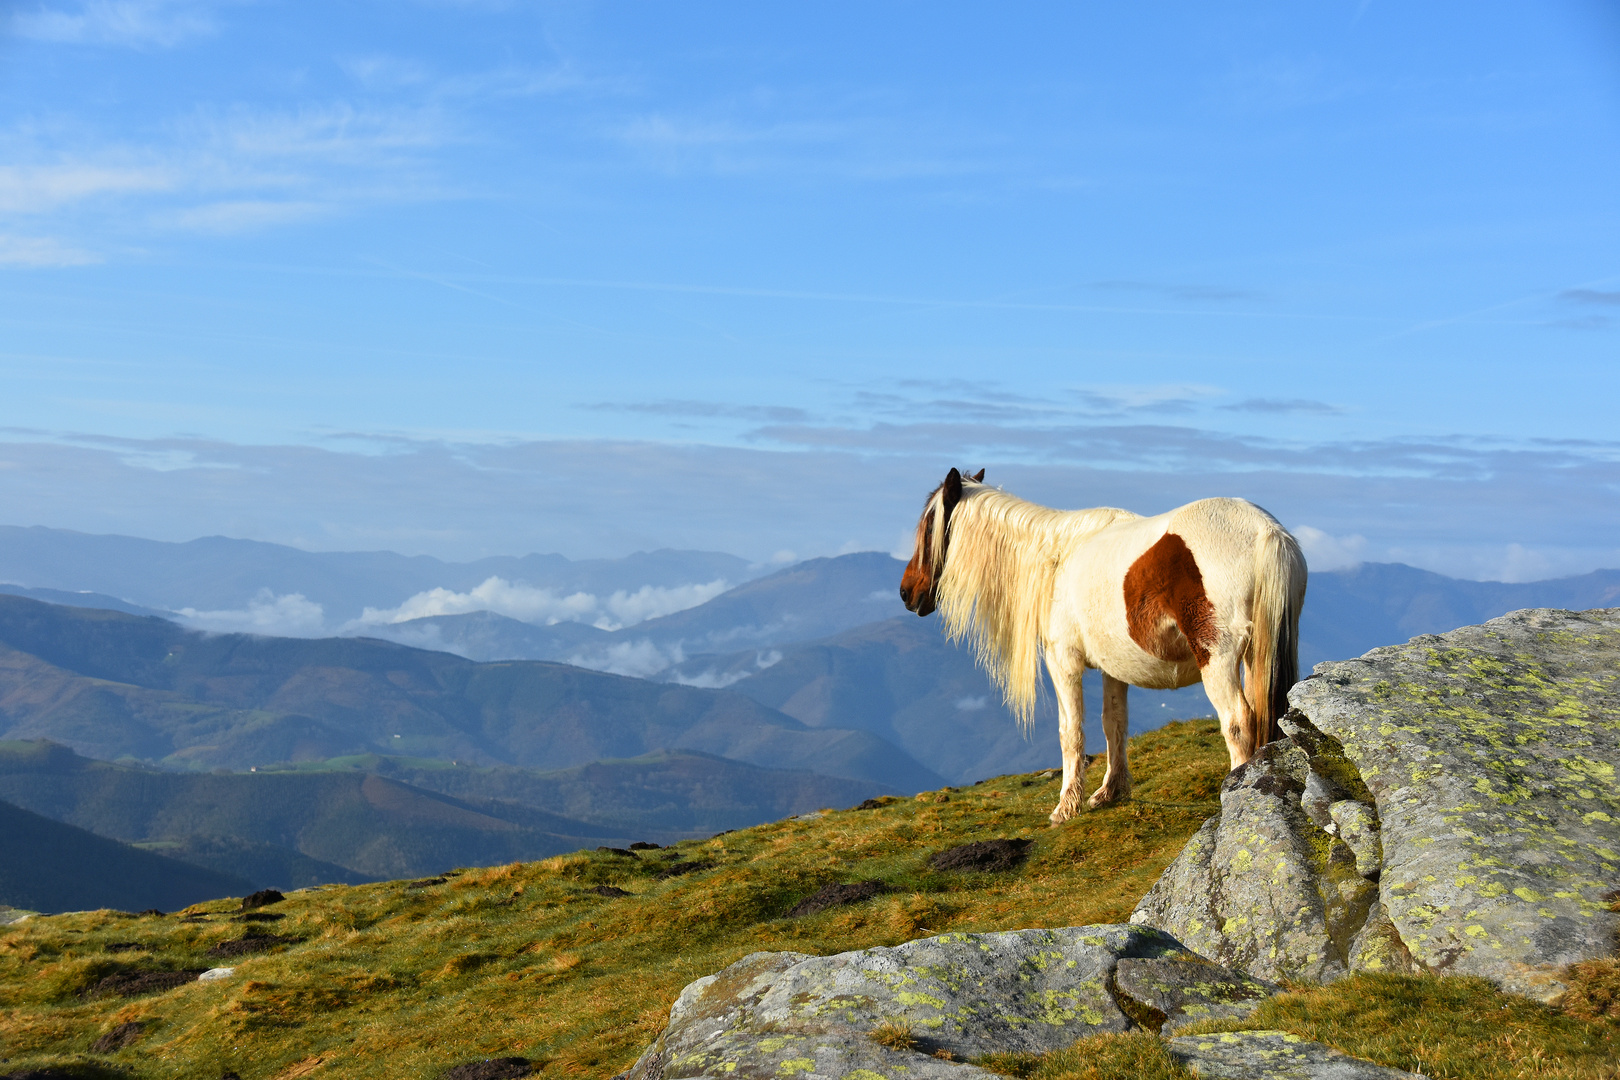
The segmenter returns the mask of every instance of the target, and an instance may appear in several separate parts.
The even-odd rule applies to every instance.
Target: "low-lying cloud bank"
[[[538,626],[577,621],[610,632],[699,605],[723,593],[730,585],[724,580],[670,587],[646,585],[635,591],[619,590],[604,598],[582,591],[566,595],[493,576],[465,593],[440,587],[414,594],[392,609],[365,608],[360,618],[329,627],[323,606],[299,593],[279,595],[264,587],[241,609],[203,610],[187,607],[174,612],[179,621],[193,629],[298,637],[357,634],[383,626],[394,626],[424,618],[486,611]],[[643,673],[653,658],[643,650],[625,652],[625,646],[614,646],[618,650],[581,665],[621,673]],[[444,649],[435,627],[421,628],[421,646]],[[682,658],[678,656],[651,669],[657,671]]]
[[[315,637],[327,633],[323,605],[307,599],[302,593],[276,595],[265,587],[242,609],[203,611],[188,607],[176,611],[177,621],[193,629],[225,633],[252,633],[270,636]]]
[[[1116,505],[1152,514],[1210,494],[1243,496],[1263,505],[1300,534],[1320,569],[1360,561],[1402,561],[1457,577],[1532,580],[1620,564],[1620,443],[1432,437],[1301,444],[1166,425],[1121,424],[1012,426],[949,419],[930,424],[880,423],[860,427],[778,425],[746,433],[753,447],[577,439],[476,445],[395,438],[360,450],[303,446],[247,446],[193,439],[125,440],[12,433],[0,447],[0,499],[9,522],[182,540],[209,533],[268,540],[319,550],[387,549],[459,560],[537,550],[585,558],[667,547],[730,551],[763,563],[784,548],[808,556],[851,550],[892,550],[906,545],[922,498],[950,466],[989,467],[988,479],[1030,499],[1058,506]],[[488,597],[544,618],[577,617],[629,625],[682,600],[653,591],[581,600],[526,595],[509,582],[487,587]],[[400,598],[422,612],[456,610],[472,592]],[[244,608],[240,620],[265,620],[287,601],[274,597]]]
[[[400,623],[428,617],[487,611],[528,623],[551,625],[565,621],[586,623],[604,630],[615,630],[702,604],[728,589],[726,580],[669,587],[645,585],[634,592],[619,590],[604,598],[582,591],[563,596],[550,589],[534,587],[493,576],[465,593],[439,588],[417,593],[393,609],[366,608],[361,616],[343,628],[346,633],[361,630],[365,627]]]

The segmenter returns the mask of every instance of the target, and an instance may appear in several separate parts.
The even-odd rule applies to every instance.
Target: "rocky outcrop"
[[[1207,823],[1132,915],[1132,922],[1166,930],[1203,954],[1265,978],[1328,980],[1359,970],[1433,971],[1482,975],[1513,991],[1552,1001],[1565,990],[1560,971],[1568,964],[1613,953],[1620,920],[1608,907],[1620,880],[1620,609],[1579,613],[1536,610],[1370,652],[1358,660],[1322,664],[1291,692],[1284,737],[1226,779],[1220,816]]]
[[[964,1062],[995,1051],[1049,1051],[1066,1047],[1082,1036],[1128,1030],[1143,1022],[1173,1030],[1195,1020],[1245,1016],[1276,988],[1191,955],[1171,936],[1143,926],[1103,925],[983,934],[947,934],[899,945],[816,958],[794,953],[756,953],[686,988],[672,1009],[669,1026],[626,1075],[632,1080],[658,1080],[723,1075],[737,1079],[795,1074],[842,1077],[862,1068],[882,1076],[967,1078],[992,1075]]]
[[[1614,952],[1620,917],[1609,909],[1620,883],[1620,611],[1529,611],[1328,665],[1292,690],[1282,738],[1226,778],[1219,815],[1205,824],[1134,912],[1131,925],[948,935],[829,957],[759,952],[688,986],[672,1009],[669,1026],[626,1075],[627,1080],[678,1080],[699,1077],[990,1077],[971,1060],[995,1051],[1055,1051],[1083,1036],[1146,1027],[1164,1033],[1168,1051],[1203,1076],[1375,1080],[1409,1076],[1276,1030],[1181,1036],[1196,1021],[1246,1017],[1282,978],[1329,981],[1354,971],[1433,971],[1485,975],[1509,989],[1548,1001],[1560,996],[1565,965]]]

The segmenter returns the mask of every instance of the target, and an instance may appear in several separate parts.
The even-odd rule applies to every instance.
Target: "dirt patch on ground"
[[[164,991],[195,981],[206,969],[186,969],[175,971],[125,971],[106,976],[87,990],[84,996],[90,998],[113,996],[128,997]]]
[[[93,1053],[108,1054],[132,1045],[138,1039],[143,1025],[137,1021],[120,1024],[104,1034],[92,1044],[91,1049]]]
[[[530,1075],[533,1067],[531,1062],[521,1057],[503,1057],[461,1064],[448,1069],[443,1075],[443,1080],[512,1080]]]
[[[710,869],[716,865],[713,861],[680,862],[666,867],[658,872],[657,877],[661,879],[665,879]]]
[[[297,943],[303,939],[295,937],[260,933],[251,933],[241,938],[222,942],[207,951],[206,955],[212,958],[221,958],[238,956],[267,951],[277,946]]]
[[[1008,839],[1003,838],[973,842],[936,853],[928,859],[929,866],[936,871],[959,872],[999,872],[1015,868],[1026,858],[1033,841],[1020,838]]]
[[[862,881],[851,883],[839,883],[826,885],[813,895],[801,901],[785,915],[789,918],[800,918],[831,908],[861,902],[888,891],[888,885],[879,881]]]

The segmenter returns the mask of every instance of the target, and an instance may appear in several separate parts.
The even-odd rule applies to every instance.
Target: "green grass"
[[[1088,813],[1059,830],[1045,827],[1058,783],[1038,776],[1010,777],[863,811],[837,811],[813,820],[777,822],[632,858],[591,852],[462,873],[421,889],[396,882],[297,892],[273,909],[285,918],[256,928],[304,940],[269,953],[222,962],[205,957],[207,949],[248,929],[230,920],[235,903],[199,904],[203,922],[99,912],[36,918],[0,932],[0,1071],[75,1065],[88,1077],[213,1078],[230,1069],[246,1080],[328,1075],[359,1078],[436,1075],[449,1065],[486,1056],[522,1055],[544,1064],[544,1075],[608,1077],[628,1066],[661,1028],[681,987],[753,951],[786,949],[821,954],[900,942],[935,933],[1122,921],[1215,806],[1227,754],[1212,721],[1178,723],[1133,739],[1134,801]],[[1264,1022],[1407,1068],[1406,1043],[1378,1044],[1372,1025],[1412,1026],[1411,1010],[1460,1010],[1497,1038],[1520,1029],[1525,1062],[1540,1048],[1539,1072],[1486,1071],[1473,1064],[1431,1076],[1598,1076],[1591,1053],[1578,1065],[1547,1065],[1574,1044],[1613,1037],[1616,1025],[1605,1019],[1580,1020],[1458,980],[1392,981],[1356,979],[1268,1004]],[[1154,1040],[1139,1034],[1091,1039],[1045,1059],[1000,1055],[985,1064],[1008,1074],[1038,1078],[1185,1077]],[[1028,835],[1036,844],[1023,869],[999,875],[938,875],[925,867],[928,854],[968,840]],[[199,968],[235,962],[236,977],[132,999],[84,999],[82,992],[110,973],[131,968]],[[793,921],[782,913],[826,882],[883,879],[894,891],[860,904]],[[129,1020],[146,1025],[137,1043],[108,1055],[88,1051],[94,1039]],[[714,862],[711,869],[660,879],[677,851],[685,862]],[[608,899],[587,890],[603,884],[632,895]],[[146,951],[109,952],[113,942],[140,942]],[[1436,1011],[1435,1032],[1454,1026]]]
[[[1386,1065],[1422,1073],[1434,1080],[1467,1077],[1555,1077],[1610,1078],[1620,1076],[1620,1022],[1584,1019],[1498,990],[1487,980],[1475,977],[1403,976],[1366,973],[1319,988],[1305,989],[1268,1000],[1244,1023],[1208,1024],[1192,1030],[1201,1031],[1284,1029]]]

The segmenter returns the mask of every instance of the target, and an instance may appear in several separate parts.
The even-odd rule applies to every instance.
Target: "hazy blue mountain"
[[[852,806],[869,797],[896,792],[870,782],[838,779],[802,770],[767,769],[693,751],[659,751],[633,759],[596,761],[570,769],[542,772],[501,767],[483,768],[411,759],[371,756],[284,767],[272,771],[346,770],[366,771],[483,806],[510,807],[515,804],[575,819],[626,837],[657,840],[677,836],[701,836],[823,808]]]
[[[127,614],[171,618],[173,612],[145,607],[104,594],[85,591],[79,592],[46,588],[32,588],[9,584],[0,584],[0,594],[21,596],[53,604],[123,612]]]
[[[922,619],[909,615],[859,627],[817,641],[721,655],[694,657],[661,673],[657,678],[727,688],[781,711],[813,727],[833,724],[870,731],[901,747],[925,766],[959,784],[1014,771],[1028,771],[1060,764],[1055,700],[1047,686],[1027,735],[1018,725],[967,648],[945,640],[937,618]],[[1133,731],[1147,730],[1173,719],[1207,715],[1212,711],[1200,687],[1168,692],[1132,689],[1129,700]],[[1084,687],[1088,705],[1086,740],[1089,753],[1101,752],[1104,746],[1099,717],[1100,677],[1092,671]]]
[[[1059,762],[1054,703],[1048,691],[1026,738],[966,649],[943,640],[939,619],[907,616],[854,628],[818,641],[691,657],[656,675],[661,680],[728,688],[781,711],[813,727],[824,724],[861,728],[894,742],[926,766],[960,784],[999,773],[1045,767]],[[1620,603],[1620,571],[1602,571],[1571,578],[1524,584],[1463,581],[1397,564],[1370,564],[1353,570],[1313,573],[1301,628],[1302,672],[1321,660],[1353,657],[1375,647],[1483,621],[1522,607],[1592,608]],[[1213,710],[1200,685],[1177,691],[1130,690],[1131,730],[1145,730],[1177,718],[1210,714]],[[1101,751],[1100,678],[1088,672],[1086,741],[1089,752]],[[704,609],[694,608],[680,616],[700,618]]]
[[[1301,628],[1301,673],[1306,674],[1319,661],[1357,657],[1371,648],[1404,642],[1419,634],[1441,633],[1525,608],[1544,607],[1579,610],[1620,605],[1620,570],[1600,570],[1578,576],[1527,583],[1480,582],[1451,578],[1405,565],[1368,563],[1352,569],[1311,574]]]
[[[825,775],[876,782],[904,792],[937,786],[941,779],[885,740],[865,731],[810,727],[741,695],[707,689],[664,685],[547,662],[475,663],[456,656],[367,639],[297,639],[192,632],[160,619],[55,605],[0,595],[0,738],[49,738],[97,759],[129,758],[175,766],[238,768],[359,753],[393,753],[482,764],[554,769],[668,749],[689,749],[768,767],[807,768]]]
[[[298,593],[324,607],[328,627],[359,617],[364,608],[392,609],[413,595],[436,588],[466,591],[494,576],[565,594],[583,592],[602,596],[649,586],[668,587],[715,581],[744,582],[762,571],[740,558],[722,553],[666,550],[639,553],[619,559],[570,560],[555,554],[492,557],[465,563],[450,563],[426,556],[405,556],[390,552],[309,552],[279,544],[215,537],[177,543],[37,527],[0,526],[0,580],[32,588],[105,593],[126,603],[165,611],[242,609],[263,590],[279,595]]]
[[[249,881],[147,852],[0,801],[0,905],[36,911],[55,912],[109,908],[134,912],[153,908],[170,912],[200,901],[250,893],[253,888]]]
[[[487,865],[541,857],[609,841],[602,830],[520,806],[507,815],[367,773],[337,771],[257,775],[178,773],[88,760],[52,743],[0,743],[0,798],[48,817],[122,841],[155,843],[166,853],[185,860],[259,861],[261,873],[288,872],[286,879],[256,878],[255,886],[287,887],[332,880],[363,880],[431,873],[457,865]],[[295,855],[345,869],[331,877],[291,861]]]
[[[651,676],[666,669],[697,685],[723,685],[741,678],[749,664],[768,660],[773,649],[830,636],[890,617],[908,618],[896,594],[903,563],[879,552],[808,561],[734,588],[705,603],[611,633],[578,624],[536,626],[486,612],[412,620],[367,632],[424,648],[440,648],[483,661],[513,658],[557,660],[627,674]],[[1399,564],[1368,564],[1349,570],[1312,573],[1301,628],[1301,662],[1304,672],[1320,660],[1352,657],[1380,645],[1403,642],[1415,634],[1444,632],[1526,607],[1592,608],[1620,603],[1620,570],[1602,570],[1576,577],[1521,584],[1461,580]],[[1154,702],[1153,708],[1166,719],[1204,700],[1196,692]],[[702,672],[718,671],[709,655],[725,656],[723,682],[703,681]]]
[[[603,844],[622,846],[639,839],[663,843],[896,792],[882,785],[751,766],[708,755],[663,752],[628,761],[602,761],[552,774],[369,755],[247,773],[181,773],[87,759],[62,746],[41,740],[0,742],[0,798],[41,815],[214,870],[227,870],[257,887],[287,887],[429,874],[459,865],[484,865],[533,859]]]
[[[368,634],[425,648],[441,648],[482,661],[513,658],[556,660],[590,668],[640,676],[651,675],[688,656],[774,646],[819,638],[906,613],[897,593],[903,563],[883,553],[865,552],[831,558],[812,559],[735,587],[700,605],[611,632],[571,623],[537,626],[485,612],[476,615],[436,616],[367,629]]]

